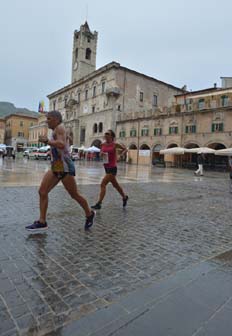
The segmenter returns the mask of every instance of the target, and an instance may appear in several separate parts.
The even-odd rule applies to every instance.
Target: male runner
[[[47,136],[40,136],[39,141],[51,147],[51,169],[45,175],[39,188],[40,204],[40,218],[31,225],[27,226],[26,229],[30,231],[39,231],[47,229],[46,215],[48,206],[48,193],[61,181],[72,198],[78,202],[85,212],[86,218],[85,229],[89,229],[93,224],[95,213],[90,209],[86,200],[78,191],[76,182],[74,177],[75,175],[75,168],[73,162],[70,157],[67,135],[64,127],[62,124],[62,117],[60,112],[56,111],[51,111],[47,113],[47,118],[48,128],[52,129],[53,131],[50,141]]]

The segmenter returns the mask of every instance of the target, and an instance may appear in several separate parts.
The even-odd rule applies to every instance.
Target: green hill
[[[3,118],[11,114],[18,114],[23,115],[34,116],[38,117],[38,113],[37,112],[31,111],[25,108],[18,108],[14,106],[14,104],[7,102],[0,102],[0,118]]]

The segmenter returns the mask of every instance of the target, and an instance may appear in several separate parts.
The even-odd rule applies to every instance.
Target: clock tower
[[[92,72],[96,70],[96,58],[97,40],[98,34],[96,31],[92,32],[90,30],[87,21],[81,26],[79,31],[75,30],[74,32],[73,45],[72,68],[72,83],[84,77]]]

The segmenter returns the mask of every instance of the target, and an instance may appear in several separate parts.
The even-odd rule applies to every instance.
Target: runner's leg
[[[74,176],[68,175],[66,175],[62,180],[62,182],[65,188],[68,192],[70,196],[78,202],[78,204],[82,207],[85,212],[86,216],[87,217],[91,216],[92,213],[87,201],[79,192],[77,188],[76,180],[75,180]]]
[[[126,196],[122,188],[119,184],[115,176],[113,175],[111,175],[111,179],[110,181],[115,189],[117,190],[124,200],[126,197]]]
[[[40,203],[40,220],[39,218],[40,223],[45,223],[46,221],[46,216],[48,205],[48,193],[58,184],[59,180],[53,173],[52,171],[48,171],[44,176],[39,189]]]
[[[106,192],[106,187],[108,183],[109,183],[111,178],[111,174],[106,174],[101,183],[100,189],[100,193],[98,198],[98,202],[96,203],[102,203],[103,200],[105,196]]]

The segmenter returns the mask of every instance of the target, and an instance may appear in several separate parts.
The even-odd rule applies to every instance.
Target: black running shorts
[[[111,174],[115,176],[117,175],[117,167],[107,168],[106,166],[105,169],[106,174]]]

